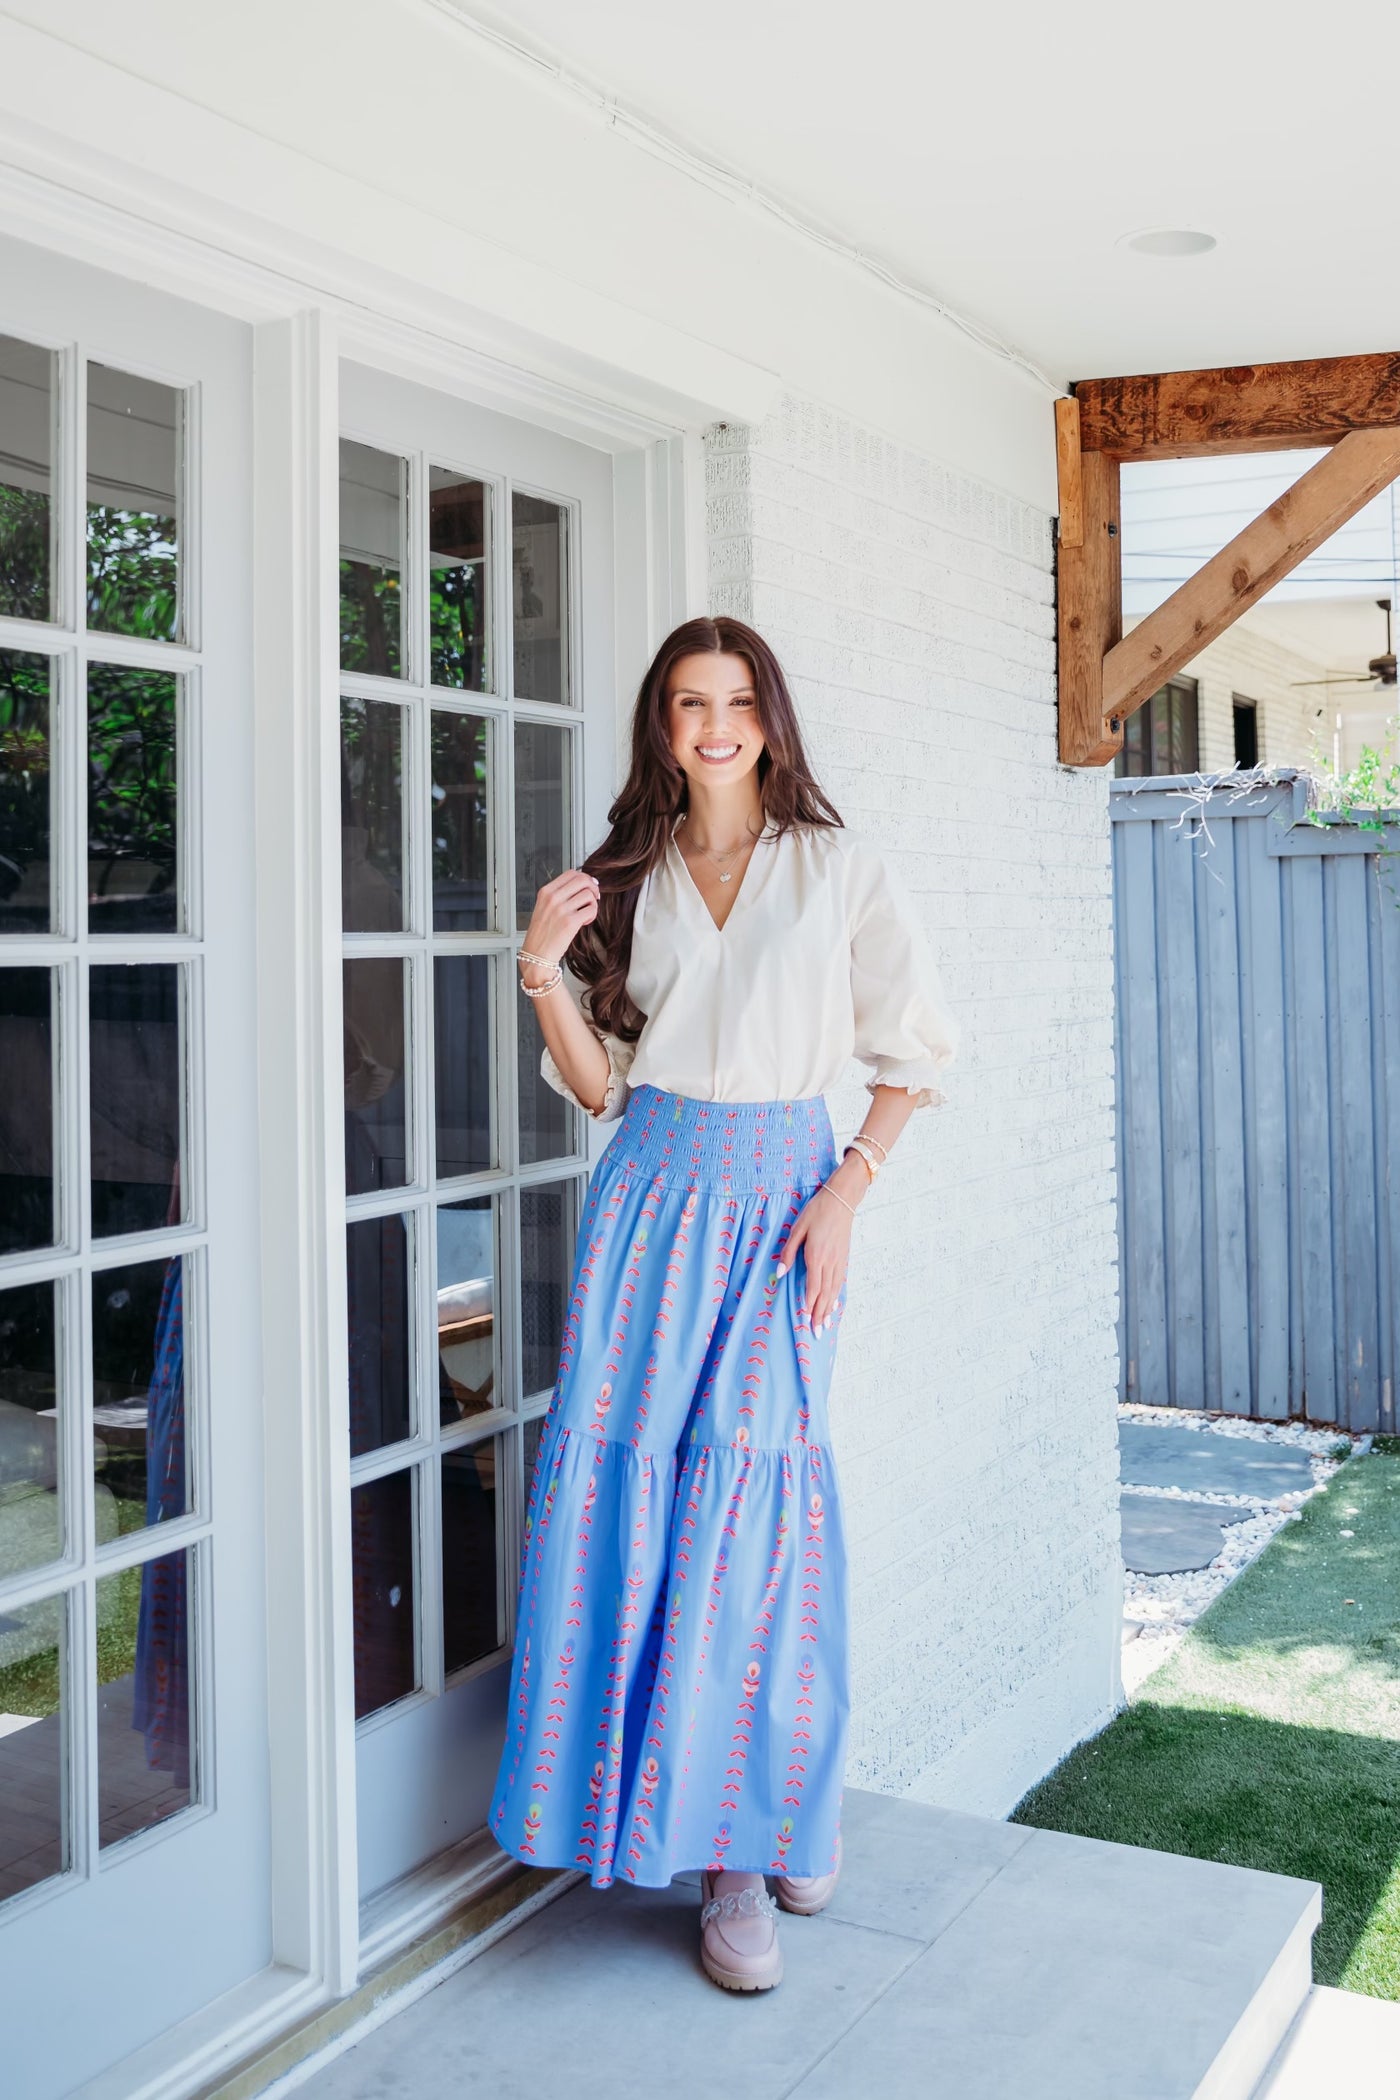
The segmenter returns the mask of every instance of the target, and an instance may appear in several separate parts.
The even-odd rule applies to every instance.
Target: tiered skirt
[[[662,1886],[689,1867],[820,1875],[835,1865],[848,1715],[846,1561],[838,1481],[828,1441],[827,1399],[840,1318],[821,1334],[808,1323],[804,1256],[780,1276],[775,1264],[791,1223],[836,1161],[824,1100],[704,1103],[639,1084],[587,1189],[557,1378],[528,1493],[506,1736],[489,1822],[503,1848],[530,1864],[586,1869],[593,1883]]]

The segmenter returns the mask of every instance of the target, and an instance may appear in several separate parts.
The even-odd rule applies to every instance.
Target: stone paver
[[[1130,1571],[1149,1576],[1194,1570],[1208,1566],[1221,1551],[1227,1526],[1244,1520],[1250,1512],[1225,1505],[1125,1492],[1120,1495],[1123,1563]]]
[[[1120,1478],[1126,1486],[1173,1487],[1188,1491],[1269,1499],[1307,1489],[1312,1485],[1310,1458],[1305,1450],[1256,1439],[1132,1422],[1119,1422]]]
[[[839,2100],[874,2092],[883,2100],[1025,2100],[1191,2100],[1253,2006],[1261,2029],[1249,2078],[1219,2086],[1219,2100],[1244,2100],[1305,1994],[1305,1941],[1320,1908],[1312,1884],[966,1816],[848,1789],[843,1820],[848,1868],[830,1912],[781,1921],[787,1976],[777,1991],[740,1998],[714,1988],[699,1969],[696,1888],[679,1881],[663,1891],[577,1887],[310,2077],[298,2090],[309,2100],[653,2100],[706,2100],[731,2089],[751,2100]],[[1265,1980],[1302,1935],[1302,1980],[1275,2002]]]

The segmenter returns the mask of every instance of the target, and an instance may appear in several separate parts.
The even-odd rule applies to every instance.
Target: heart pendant
[[[728,884],[732,879],[732,872],[726,872],[720,874],[718,878],[721,884]]]

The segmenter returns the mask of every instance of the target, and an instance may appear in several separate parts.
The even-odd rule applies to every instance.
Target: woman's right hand
[[[538,890],[531,920],[521,945],[532,954],[544,958],[552,965],[561,961],[580,929],[595,920],[599,908],[600,886],[596,878],[580,869],[568,869]]]

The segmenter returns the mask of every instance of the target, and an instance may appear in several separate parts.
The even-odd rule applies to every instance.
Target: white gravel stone
[[[1344,1460],[1335,1454],[1343,1444],[1349,1454],[1368,1441],[1336,1431],[1315,1429],[1292,1423],[1266,1423],[1127,1403],[1118,1408],[1119,1419],[1195,1433],[1215,1434],[1289,1445],[1305,1450],[1311,1459],[1312,1487],[1271,1497],[1235,1496],[1193,1489],[1133,1486],[1134,1494],[1211,1503],[1250,1511],[1249,1517],[1226,1527],[1221,1553],[1204,1569],[1152,1576],[1125,1570],[1124,1606],[1125,1632],[1122,1665],[1125,1694],[1129,1696],[1170,1656],[1194,1621],[1259,1553],[1285,1524],[1295,1520],[1304,1502],[1326,1484]]]

